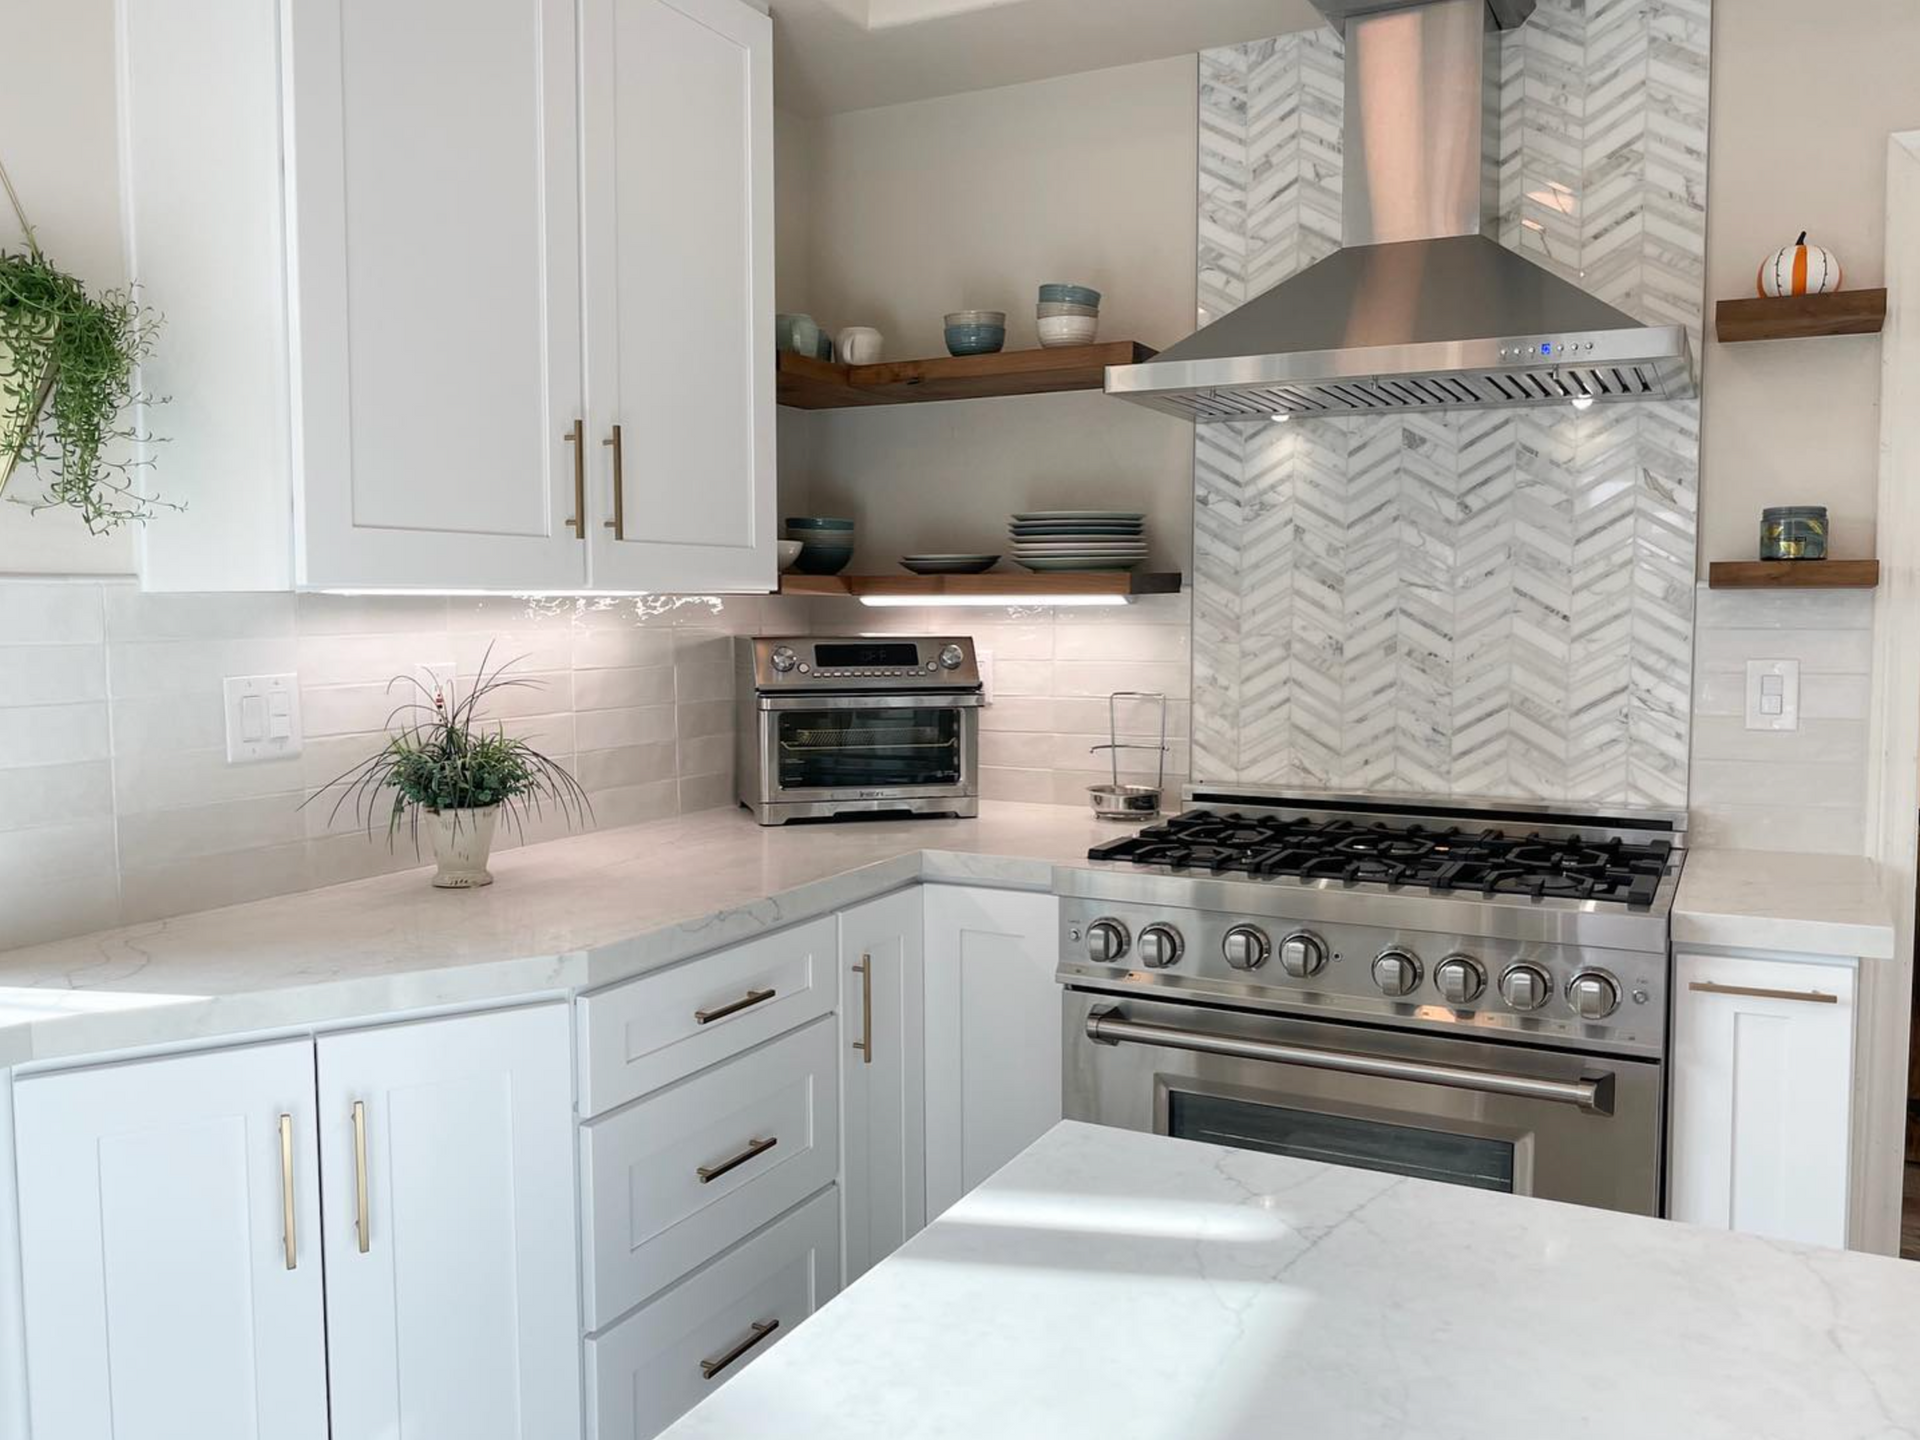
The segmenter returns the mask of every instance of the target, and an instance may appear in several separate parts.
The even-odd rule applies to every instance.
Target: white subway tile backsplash
[[[108,643],[106,658],[114,699],[206,693],[219,694],[225,676],[281,673],[297,669],[297,646],[291,636],[281,639],[253,639]],[[240,596],[234,599],[241,602],[252,597]]]
[[[451,625],[450,611],[479,602],[435,596],[379,596],[303,593],[293,598],[299,633],[303,636],[340,635],[367,635],[396,632],[420,633],[445,630]],[[487,628],[502,629],[511,628],[497,620]],[[233,597],[215,596],[207,598],[230,601]]]
[[[676,665],[676,698],[681,703],[709,702],[732,699],[734,686],[732,664],[694,663]]]
[[[23,644],[99,644],[104,636],[102,586],[97,584],[0,582],[0,645]]]
[[[671,629],[645,629],[627,626],[601,625],[577,629],[572,636],[573,666],[579,670],[618,668],[622,669],[671,665],[675,659]]]
[[[1797,658],[1801,661],[1803,674],[1867,675],[1871,670],[1872,637],[1870,629],[1821,629],[1780,627],[1723,629],[1701,632],[1696,657],[1696,669],[1702,662],[1713,668],[1743,667],[1749,659]]]
[[[630,745],[612,749],[584,750],[577,757],[575,773],[581,785],[590,795],[606,790],[643,785],[671,779],[676,775],[677,746],[670,741],[665,743]]]
[[[104,699],[107,693],[106,672],[101,648],[96,645],[49,644],[0,644],[0,707],[65,704]]]
[[[150,866],[122,863],[121,882],[122,922],[132,923],[240,903],[308,887],[313,883],[307,843],[260,844],[245,850],[178,859]]]
[[[55,764],[0,770],[0,831],[21,831],[113,815],[111,763],[103,759],[77,763]]]
[[[111,818],[96,818],[15,831],[0,831],[0,883],[19,885],[78,877],[103,880],[107,891],[117,894],[114,824]]]
[[[301,792],[274,794],[142,812],[124,812],[119,816],[118,843],[123,874],[131,869],[159,867],[207,856],[245,856],[264,848],[305,840],[305,821],[298,808]]]
[[[676,718],[674,708],[668,704],[625,709],[585,711],[577,712],[575,718],[575,744],[582,752],[674,741],[676,734]]]
[[[680,739],[678,747],[678,771],[681,777],[721,775],[731,778],[733,772],[734,736],[725,733],[701,737]]]
[[[122,816],[271,795],[303,797],[307,789],[305,757],[280,758],[247,765],[229,765],[223,748],[139,753],[117,757],[114,770],[115,808]]]
[[[674,672],[671,666],[653,666],[642,668],[575,670],[573,679],[575,709],[582,711],[626,708],[653,705],[671,705],[674,701]]]
[[[32,706],[0,708],[0,768],[17,768],[105,759],[111,753],[107,706],[102,701],[84,704]]]
[[[733,807],[737,804],[736,788],[731,773],[683,776],[678,783],[679,813],[688,814],[704,810]]]
[[[105,586],[106,637],[113,642],[144,641],[244,639],[291,639],[295,633],[295,597],[291,594],[147,594],[128,584]]]
[[[50,884],[45,880],[21,880],[0,873],[0,942],[10,947],[30,945],[117,926],[124,921],[116,875],[111,867],[99,875],[63,877],[59,884]]]
[[[736,724],[736,708],[733,699],[681,703],[676,707],[678,735],[683,741],[710,735],[733,735]]]

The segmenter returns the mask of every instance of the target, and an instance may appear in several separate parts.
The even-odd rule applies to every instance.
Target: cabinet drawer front
[[[829,1188],[665,1293],[586,1346],[591,1433],[600,1440],[647,1440],[764,1354],[835,1293],[839,1271],[839,1193]]]
[[[595,1330],[834,1179],[838,1168],[837,1035],[831,1019],[824,1019],[582,1127],[588,1328]]]
[[[835,917],[827,916],[579,999],[581,1112],[595,1116],[831,1011],[834,1003]]]

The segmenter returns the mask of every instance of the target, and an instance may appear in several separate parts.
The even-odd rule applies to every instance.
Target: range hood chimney
[[[1500,34],[1525,22],[1536,0],[1313,0],[1345,40],[1345,121],[1342,176],[1344,247],[1144,364],[1109,368],[1107,393],[1200,422],[1676,398],[1695,393],[1689,342],[1683,326],[1648,326],[1498,244]]]

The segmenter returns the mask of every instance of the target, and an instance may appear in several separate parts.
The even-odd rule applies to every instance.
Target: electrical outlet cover
[[[1746,665],[1745,727],[1750,730],[1793,731],[1799,729],[1800,663],[1795,660],[1749,660]]]
[[[227,677],[223,680],[227,759],[229,764],[253,763],[297,757],[304,751],[298,674]]]

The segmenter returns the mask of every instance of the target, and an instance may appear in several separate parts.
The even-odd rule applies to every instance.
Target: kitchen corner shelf
[[[1137,342],[1117,341],[1083,346],[1049,348],[849,366],[782,352],[777,359],[777,402],[784,407],[815,410],[1102,390],[1107,366],[1141,363],[1158,352]]]
[[[1061,572],[1041,573],[995,572],[986,574],[919,576],[909,574],[816,576],[789,574],[781,576],[781,594],[791,596],[924,598],[932,602],[961,598],[987,600],[1002,596],[1020,599],[1038,597],[1136,597],[1180,593],[1184,578],[1179,572]]]
[[[1721,300],[1716,305],[1716,335],[1722,343],[1879,333],[1884,327],[1888,292],[1883,288],[1838,291],[1815,295]]]
[[[1709,567],[1709,587],[1715,589],[1870,589],[1878,587],[1881,563],[1876,559],[1850,560],[1832,560],[1712,562]]]

